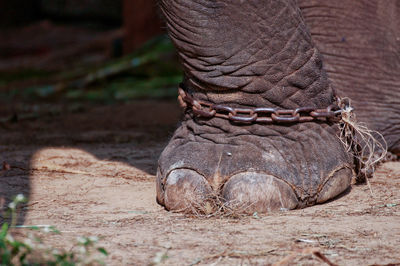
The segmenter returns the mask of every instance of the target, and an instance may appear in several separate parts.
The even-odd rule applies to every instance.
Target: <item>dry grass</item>
[[[187,199],[187,203],[185,208],[177,210],[174,212],[184,213],[199,218],[214,218],[212,217],[221,218],[234,218],[236,219],[246,217],[254,213],[250,211],[253,204],[244,203],[234,200],[228,201],[222,197],[220,192],[222,189],[222,187],[207,195],[205,198],[191,198]]]
[[[382,134],[376,131],[370,129],[363,123],[357,121],[356,116],[351,105],[351,100],[348,98],[339,99],[339,105],[342,110],[342,115],[340,128],[341,130],[339,138],[346,148],[346,151],[352,153],[356,161],[356,172],[358,173],[357,180],[359,182],[367,182],[372,194],[372,190],[367,177],[371,177],[375,170],[376,166],[386,158],[387,152],[387,144]]]

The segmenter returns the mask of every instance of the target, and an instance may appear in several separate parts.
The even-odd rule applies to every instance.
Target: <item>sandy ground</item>
[[[0,208],[14,195],[22,192],[30,198],[21,221],[26,225],[50,224],[55,226],[62,232],[62,236],[48,235],[48,241],[68,248],[78,236],[102,236],[101,243],[110,254],[106,262],[111,265],[150,265],[157,256],[165,255],[164,265],[321,265],[325,264],[315,254],[322,253],[330,262],[340,265],[400,265],[400,162],[388,162],[380,166],[371,182],[373,197],[367,185],[354,185],[348,193],[331,202],[301,210],[239,218],[227,217],[201,218],[167,212],[155,203],[155,175],[157,159],[178,121],[179,111],[175,101],[142,101],[116,105],[84,107],[75,112],[68,112],[50,116],[44,111],[39,119],[0,124],[0,163],[5,162],[12,168],[0,172]],[[8,109],[3,106],[0,110],[2,117],[7,116]]]

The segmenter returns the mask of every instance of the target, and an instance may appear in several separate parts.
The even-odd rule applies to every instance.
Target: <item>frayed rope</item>
[[[359,122],[357,120],[349,98],[338,98],[338,104],[341,109],[340,134],[339,138],[345,147],[347,152],[351,152],[355,159],[356,171],[357,175],[356,180],[360,182],[366,181],[373,195],[368,179],[374,172],[377,165],[385,159],[387,154],[387,144],[382,134],[376,131],[369,129],[365,123]]]

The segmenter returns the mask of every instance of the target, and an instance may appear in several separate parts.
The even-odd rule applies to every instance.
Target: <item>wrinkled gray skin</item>
[[[308,0],[161,0],[160,4],[169,34],[177,49],[185,72],[184,82],[187,89],[195,98],[236,107],[274,107],[289,109],[305,106],[324,108],[333,103],[335,94],[352,98],[359,120],[367,122],[370,127],[383,133],[392,152],[400,153],[400,3],[396,0],[376,1],[368,0],[356,1],[352,0],[330,1]],[[186,111],[181,124],[160,157],[157,178],[157,201],[168,210],[195,211],[210,211],[210,206],[223,204],[247,213],[299,208],[324,202],[340,194],[348,188],[354,175],[353,158],[345,150],[338,138],[338,127],[335,123],[313,122],[289,125],[235,125],[224,119],[216,118],[207,120],[195,117]]]

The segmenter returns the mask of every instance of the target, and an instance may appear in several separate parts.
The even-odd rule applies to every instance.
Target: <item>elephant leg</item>
[[[339,94],[351,98],[359,121],[367,123],[368,127],[382,133],[391,152],[400,155],[400,2],[396,0],[379,1],[363,0],[356,1],[352,0],[327,1],[322,4],[317,0],[300,0],[299,4],[306,22],[310,29],[314,42],[323,55],[326,70],[333,86],[337,89]]]
[[[286,124],[262,123],[237,124],[220,117],[205,118],[196,116],[189,107],[185,113],[183,120],[159,159],[157,178],[157,201],[168,210],[195,211],[202,210],[202,206],[209,206],[208,202],[220,203],[243,212],[270,212],[275,210],[300,208],[323,202],[336,196],[348,188],[354,175],[352,157],[347,153],[338,137],[338,127],[336,123],[325,121],[318,121]],[[265,108],[294,109],[302,107],[325,108],[335,102],[335,96],[325,71],[320,53],[314,45],[296,0],[263,1],[259,0],[240,1],[234,0],[220,1],[198,0],[161,0],[160,5],[166,21],[169,34],[178,51],[185,74],[182,88],[196,100],[236,108]]]

